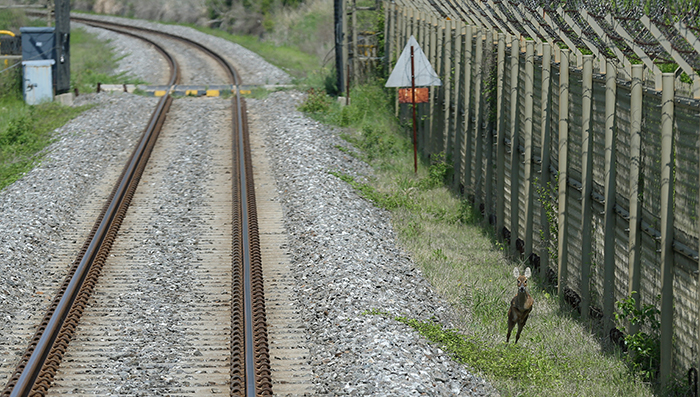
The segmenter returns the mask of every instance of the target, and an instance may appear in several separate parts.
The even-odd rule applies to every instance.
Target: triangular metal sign
[[[412,87],[411,74],[411,46],[413,46],[414,58],[415,87],[436,86],[441,86],[441,81],[430,64],[427,58],[413,36],[411,36],[401,54],[394,68],[385,85],[387,87]]]

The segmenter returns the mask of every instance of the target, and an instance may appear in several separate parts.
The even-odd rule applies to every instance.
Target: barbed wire
[[[582,52],[591,51],[595,54],[609,58],[621,58],[627,63],[638,63],[644,59],[658,65],[680,65],[685,72],[697,73],[700,69],[700,50],[688,41],[700,40],[700,0],[482,0],[425,0],[422,4],[431,8],[443,19],[458,16],[466,23],[488,24],[515,36],[529,37],[538,41],[552,41],[560,45],[565,45]],[[396,0],[402,4],[409,5],[413,0]]]

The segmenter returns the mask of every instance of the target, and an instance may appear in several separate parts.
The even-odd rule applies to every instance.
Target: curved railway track
[[[227,134],[202,138],[215,148],[211,161],[218,170],[209,188],[199,192],[178,192],[180,196],[200,194],[222,198],[216,203],[227,203],[228,209],[212,206],[195,217],[205,218],[204,224],[212,233],[202,233],[193,239],[195,245],[209,244],[211,249],[203,249],[195,267],[178,275],[184,279],[210,280],[190,288],[197,291],[176,292],[195,296],[198,303],[191,308],[193,315],[180,317],[180,322],[196,324],[180,331],[187,334],[195,334],[205,347],[187,346],[193,350],[192,357],[203,357],[201,368],[190,362],[175,369],[186,374],[187,382],[165,377],[159,386],[169,394],[208,394],[222,392],[221,388],[228,385],[230,395],[268,395],[272,392],[262,279],[262,269],[251,158],[249,148],[245,103],[239,95],[234,95],[231,102],[232,113],[229,127],[218,126],[219,130],[228,130]],[[134,351],[114,355],[96,354],[97,351],[109,351],[116,339],[108,335],[90,335],[98,329],[91,325],[107,319],[116,332],[129,327],[129,310],[105,309],[101,304],[116,304],[125,291],[142,288],[124,281],[144,281],[139,274],[144,275],[151,263],[142,263],[128,253],[137,251],[147,239],[138,218],[151,219],[160,212],[167,213],[162,202],[158,208],[128,208],[132,201],[157,203],[162,191],[148,188],[156,184],[167,190],[168,162],[188,155],[175,145],[157,141],[173,101],[169,95],[161,99],[141,140],[131,156],[81,251],[14,373],[3,391],[2,396],[47,395],[51,386],[67,378],[63,391],[56,387],[56,393],[87,392],[75,386],[79,378],[104,377],[110,374],[99,374],[99,360],[139,357]],[[241,82],[232,66],[218,54],[190,40],[174,37],[213,58],[225,70],[231,84],[238,86]],[[163,34],[156,31],[83,20],[81,22],[141,38],[145,34]],[[169,60],[172,72],[169,86],[178,82],[181,73],[174,59],[161,47],[158,51]],[[225,224],[230,224],[230,240],[222,239],[219,232]],[[221,320],[221,310],[230,311],[230,322]],[[67,358],[76,372],[58,365]],[[72,338],[80,342],[80,348],[74,349],[68,345]],[[177,136],[178,127],[168,127],[165,133]],[[163,307],[178,298],[165,296]],[[222,258],[230,257],[228,266],[221,266]],[[225,255],[226,245],[232,247],[230,256]],[[160,214],[161,221],[167,223],[169,216]],[[164,250],[177,250],[178,242]],[[224,363],[229,369],[212,368]],[[149,276],[158,280],[157,269]],[[103,341],[107,344],[107,349],[98,347]],[[139,188],[139,180],[149,182]],[[178,327],[166,322],[163,327]],[[151,312],[145,316],[159,317]],[[130,364],[139,366],[138,359]],[[227,111],[219,105],[218,111]],[[177,316],[170,312],[169,319]]]

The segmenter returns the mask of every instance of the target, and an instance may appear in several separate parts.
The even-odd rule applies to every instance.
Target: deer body
[[[515,343],[518,342],[521,332],[526,323],[533,306],[534,300],[528,292],[526,288],[527,286],[527,280],[531,274],[530,267],[526,268],[524,275],[520,275],[519,269],[516,266],[512,274],[517,278],[518,291],[514,298],[512,299],[508,313],[508,323],[507,344],[508,342],[512,331],[517,323],[518,327]]]

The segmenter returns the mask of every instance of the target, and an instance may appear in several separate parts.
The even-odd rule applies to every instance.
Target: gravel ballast
[[[413,329],[390,317],[398,315],[424,320],[436,318],[448,325],[451,318],[449,304],[436,295],[407,252],[400,248],[390,222],[390,214],[358,196],[349,185],[328,172],[335,171],[357,176],[371,175],[372,168],[335,147],[349,145],[340,138],[338,130],[308,118],[295,109],[306,94],[291,90],[271,94],[265,99],[248,99],[248,112],[263,123],[262,133],[275,175],[279,199],[284,209],[289,251],[296,276],[295,294],[305,323],[316,395],[439,396],[480,396],[497,394],[490,384],[450,358],[448,354],[428,342]],[[0,224],[2,239],[0,243],[0,346],[11,343],[7,333],[15,318],[30,316],[45,305],[30,292],[37,290],[35,275],[44,265],[63,228],[68,226],[91,187],[109,167],[121,167],[143,127],[113,123],[112,128],[99,128],[108,120],[119,120],[122,114],[137,114],[136,123],[145,123],[156,103],[156,99],[126,94],[103,94],[78,97],[76,103],[93,102],[99,105],[57,131],[58,140],[49,149],[47,159],[23,178],[0,193]],[[286,73],[239,46],[185,27],[157,25],[163,29],[207,43],[214,49],[227,52],[247,84],[287,84],[292,80]],[[135,51],[127,55],[120,68],[142,78],[155,78],[148,61],[137,59],[152,53]],[[121,35],[105,33],[115,48],[130,48]],[[153,27],[153,22],[129,21],[135,25]],[[386,316],[367,314],[374,310],[390,313]],[[112,17],[94,17],[123,22],[128,20]],[[69,177],[84,174],[77,182]],[[87,151],[95,147],[104,148],[99,151]]]
[[[317,380],[317,393],[326,395],[491,395],[495,392],[484,380],[474,376],[440,349],[431,345],[415,331],[390,317],[400,315],[425,320],[435,317],[448,322],[449,305],[437,297],[408,254],[399,248],[390,221],[390,214],[358,196],[349,185],[328,172],[333,171],[359,176],[371,174],[371,169],[364,163],[335,148],[348,144],[338,137],[339,131],[307,118],[295,109],[305,94],[292,91],[274,93],[264,100],[248,100],[248,109],[268,127],[263,130],[285,215],[302,313],[308,328],[312,363]],[[370,315],[370,311],[389,312],[390,316]]]
[[[20,342],[14,325],[21,321],[27,321],[34,316],[43,316],[49,297],[65,276],[67,268],[57,266],[62,245],[74,243],[74,257],[83,241],[72,241],[84,231],[75,231],[77,227],[84,227],[81,210],[100,195],[105,198],[125,164],[144,128],[158,99],[116,93],[82,96],[76,99],[75,106],[90,103],[97,105],[55,132],[56,141],[47,148],[45,156],[39,165],[23,177],[0,192],[0,368],[4,370],[15,362],[26,346],[28,341]],[[107,193],[92,194],[100,188]],[[91,229],[95,218],[86,223]]]

